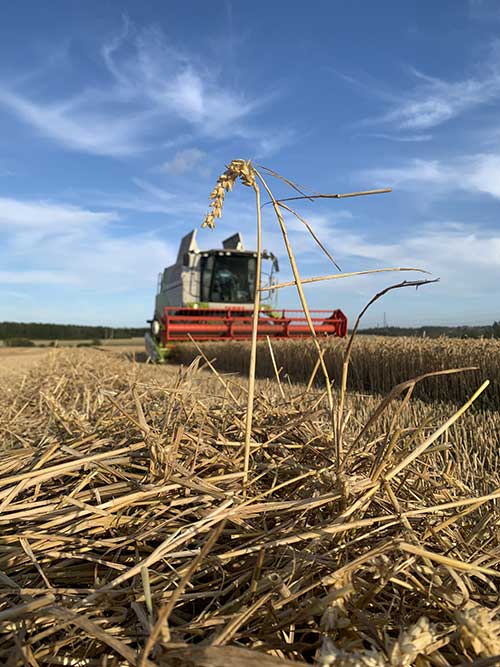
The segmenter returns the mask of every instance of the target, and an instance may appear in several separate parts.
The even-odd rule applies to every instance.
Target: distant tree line
[[[479,326],[422,326],[417,328],[407,327],[384,327],[366,328],[359,331],[360,334],[364,334],[386,336],[401,336],[424,337],[437,338],[435,337],[444,336],[454,338],[500,338],[500,322],[495,322],[491,325]]]
[[[6,341],[12,339],[57,340],[82,340],[95,339],[104,340],[112,338],[117,339],[125,339],[144,335],[145,328],[115,328],[99,326],[71,325],[67,324],[0,322],[0,340]]]
[[[146,328],[89,326],[81,325],[39,323],[0,322],[0,340],[7,341],[12,339],[39,340],[91,340],[124,339],[142,336]],[[443,336],[459,338],[479,338],[483,337],[500,339],[500,322],[495,322],[491,325],[481,326],[457,326],[453,327],[439,326],[403,327],[379,327],[360,329],[359,334],[365,334],[387,336],[397,336],[436,337]]]

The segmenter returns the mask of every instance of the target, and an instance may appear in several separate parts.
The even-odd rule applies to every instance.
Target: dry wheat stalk
[[[415,624],[401,632],[399,638],[393,645],[389,653],[389,658],[391,667],[411,667],[419,654],[424,654],[429,647],[436,641],[436,633],[429,621],[426,617],[422,616]]]
[[[486,657],[500,656],[500,620],[493,610],[488,609],[477,603],[469,602],[464,608],[456,611],[454,615],[456,621],[461,635],[466,645],[471,647],[477,656]]]
[[[221,218],[223,206],[226,191],[231,191],[238,177],[244,185],[253,189],[255,194],[256,202],[257,232],[257,253],[254,306],[252,322],[252,331],[249,364],[249,388],[247,402],[246,421],[244,447],[244,467],[243,486],[246,487],[248,479],[249,464],[254,402],[258,323],[260,313],[262,245],[260,191],[256,181],[254,169],[250,161],[238,159],[232,161],[224,172],[220,175],[210,196],[211,201],[210,206],[212,211],[207,214],[202,226],[213,229],[215,225],[215,218]]]
[[[335,644],[330,640],[326,640],[322,647],[321,652],[316,662],[317,667],[390,667],[384,655],[374,650],[362,650],[349,652],[336,648]]]
[[[212,210],[206,215],[202,227],[215,228],[215,218],[221,218],[226,191],[231,191],[238,178],[241,180],[242,184],[255,189],[256,183],[253,167],[250,160],[235,159],[229,164],[224,172],[219,177],[213,190],[210,195],[210,207]]]

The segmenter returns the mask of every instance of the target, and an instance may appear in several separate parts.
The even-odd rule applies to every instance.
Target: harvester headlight
[[[154,336],[158,336],[160,332],[160,325],[159,321],[155,319],[151,323],[151,331]]]

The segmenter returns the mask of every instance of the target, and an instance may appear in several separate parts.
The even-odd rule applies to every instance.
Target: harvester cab
[[[186,340],[210,340],[249,339],[251,335],[256,283],[257,251],[245,250],[241,233],[236,233],[223,241],[222,248],[209,250],[200,250],[196,241],[196,229],[182,238],[175,264],[168,267],[159,275],[154,315],[145,339],[147,353],[153,361],[164,361],[172,342]],[[278,261],[274,254],[265,250],[260,254],[263,261],[261,274],[268,280],[260,286],[262,306],[259,313],[258,336],[278,338],[309,336],[310,332],[303,311],[276,309],[275,296],[276,275],[279,271]],[[344,336],[347,331],[347,321],[341,310],[311,312],[316,333]]]

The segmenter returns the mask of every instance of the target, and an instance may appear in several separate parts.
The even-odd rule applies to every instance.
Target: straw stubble
[[[54,664],[54,656],[77,664],[100,665],[105,656],[116,664],[150,664],[200,664],[223,658],[226,643],[266,654],[277,663],[337,660],[336,664],[416,664],[416,653],[454,665],[471,655],[490,656],[499,635],[495,612],[498,563],[498,469],[484,467],[480,475],[461,476],[464,452],[449,440],[447,449],[420,449],[420,456],[412,455],[411,436],[428,407],[418,403],[392,408],[378,426],[377,437],[362,440],[350,454],[343,476],[338,479],[329,436],[329,404],[321,392],[274,381],[256,382],[251,467],[245,496],[242,491],[244,418],[247,398],[245,382],[226,375],[224,379],[194,365],[189,371],[138,365],[96,351],[55,352],[50,366],[33,371],[12,393],[12,383],[2,387],[0,398],[3,431],[0,584],[0,661],[15,664],[28,654],[40,665]],[[379,447],[397,417],[399,435],[384,455],[383,476],[391,479],[391,493],[370,475]],[[429,443],[449,416],[432,411],[418,442]],[[425,635],[423,615],[440,638],[417,650]],[[475,456],[489,462],[488,440],[477,438]],[[176,458],[159,456],[157,448],[170,450],[175,441]],[[345,431],[346,444],[356,439],[354,424]],[[337,629],[325,623],[325,614],[341,620]],[[472,640],[472,628],[482,627],[484,640]],[[69,408],[62,414],[53,414],[53,401]],[[464,419],[471,429],[479,416],[465,413]],[[201,641],[212,645],[201,651],[188,648]],[[344,600],[340,616],[327,611]],[[157,467],[150,466],[153,448],[156,452]],[[40,390],[54,401],[39,400]],[[113,403],[101,398],[112,394]]]

